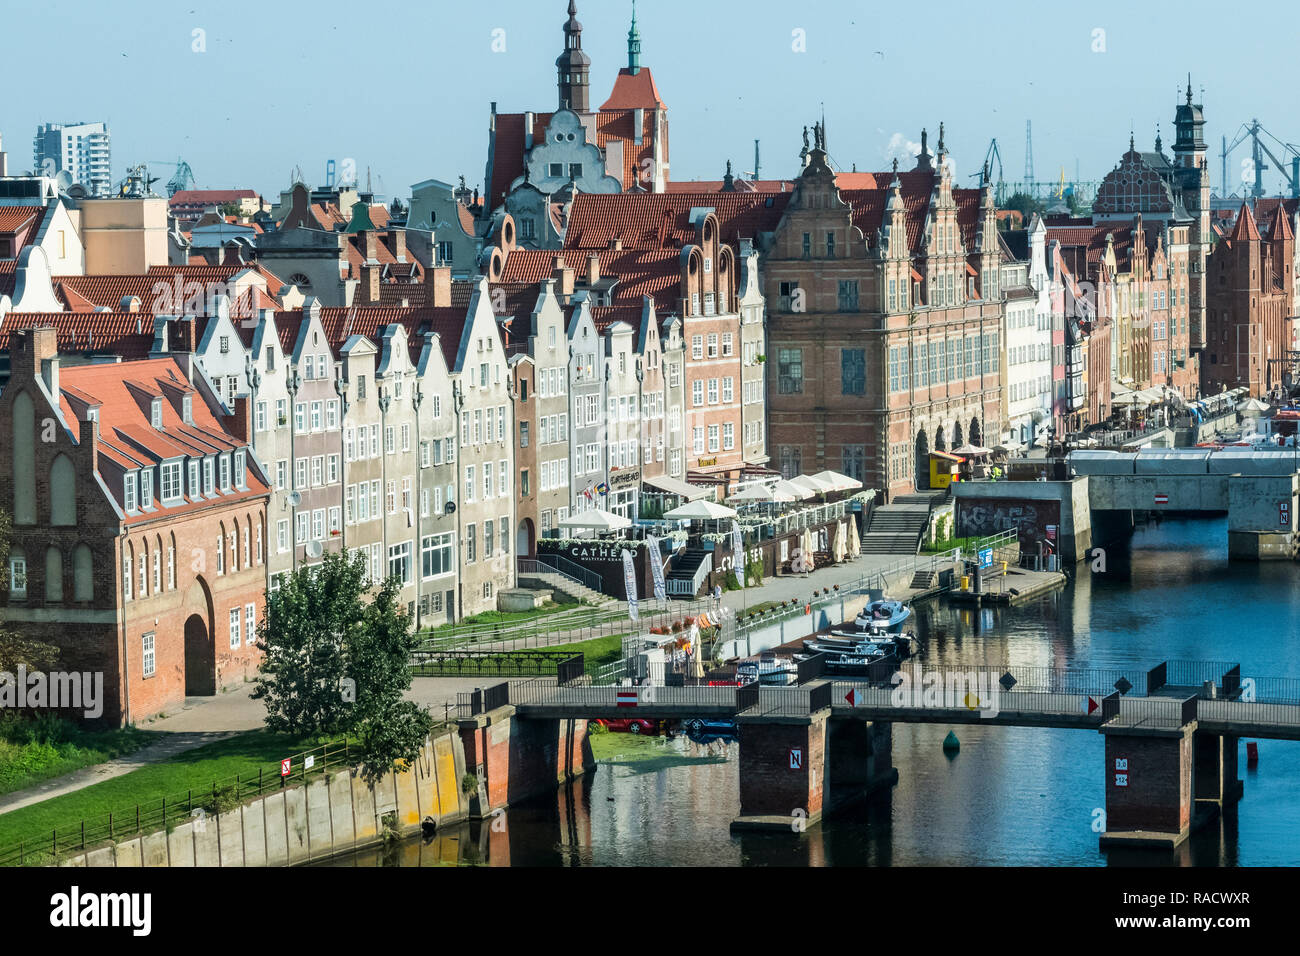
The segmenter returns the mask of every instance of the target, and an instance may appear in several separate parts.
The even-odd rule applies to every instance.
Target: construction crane
[[[167,183],[166,187],[169,199],[178,192],[194,188],[196,184],[190,165],[179,156],[175,163],[164,161],[147,161],[150,165],[174,167],[175,173]]]
[[[1253,183],[1250,194],[1254,199],[1265,195],[1263,184],[1263,173],[1267,168],[1275,168],[1285,181],[1292,198],[1300,197],[1300,147],[1282,141],[1262,127],[1258,119],[1253,118],[1249,124],[1243,124],[1230,145],[1224,136],[1221,154],[1221,196],[1227,198],[1227,164],[1230,154],[1247,140],[1251,139]],[[1280,159],[1265,143],[1262,137],[1266,137],[1274,142],[1284,154],[1290,154],[1286,161]],[[1265,156],[1273,162],[1271,167],[1263,161]]]
[[[1006,185],[1004,180],[1003,165],[996,138],[992,138],[984,159],[984,168],[988,173],[995,186],[995,200],[999,205],[1005,201]],[[978,173],[972,174],[970,178],[983,178],[984,170]],[[994,164],[996,164],[996,174],[994,174]]]
[[[154,195],[152,188],[153,183],[157,182],[159,177],[149,177],[146,164],[139,164],[128,168],[126,177],[114,184],[114,195],[118,198],[148,198]]]

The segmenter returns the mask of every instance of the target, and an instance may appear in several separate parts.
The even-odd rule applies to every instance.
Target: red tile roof
[[[431,308],[421,305],[411,308],[379,307],[321,308],[320,313],[322,328],[335,355],[354,334],[367,339],[381,350],[383,345],[383,332],[391,324],[405,327],[412,362],[417,362],[422,351],[424,332],[437,332],[440,337],[440,343],[448,369],[453,369],[467,315],[465,308]],[[299,325],[303,320],[302,310],[277,313],[277,325],[281,331],[282,348],[290,354],[296,343]],[[292,336],[285,335],[291,327]]]
[[[45,214],[45,206],[0,206],[0,234],[10,234],[38,226]],[[17,249],[13,255],[17,256]]]
[[[1230,236],[1231,240],[1248,240],[1257,241],[1261,238],[1252,213],[1248,204],[1243,202],[1239,210],[1236,223]]]
[[[170,358],[97,365],[70,366],[60,370],[60,403],[66,424],[77,433],[78,410],[83,411],[87,403],[99,404],[101,477],[108,462],[126,470],[155,464],[167,458],[227,452],[247,447],[225,428],[203,400],[192,401],[191,425],[182,421],[182,396],[193,391],[176,359]],[[153,511],[125,517],[125,524],[146,522],[170,514],[183,514],[209,507],[209,501],[192,502],[186,497],[180,504],[164,507],[157,485]],[[246,475],[247,489],[220,496],[223,502],[245,501],[267,494],[269,489],[250,467]],[[163,395],[161,430],[151,424],[149,395]]]
[[[760,233],[774,230],[789,200],[789,194],[733,193],[626,193],[622,194],[578,194],[570,213],[565,245],[571,249],[603,250],[618,239],[625,249],[678,249],[681,245],[695,240],[695,229],[690,220],[691,209],[702,207],[712,208],[717,216],[721,240],[735,245],[742,238],[754,238]]]
[[[0,320],[0,351],[9,352],[12,345],[12,334],[21,329],[51,327],[57,329],[57,346],[60,353],[90,353],[116,355],[126,359],[146,359],[154,342],[154,324],[152,315],[115,312],[74,312],[40,313],[10,312]]]
[[[742,193],[753,192],[772,193],[789,192],[793,191],[793,182],[788,180],[748,180],[737,177],[733,181],[734,191]],[[673,181],[666,184],[665,193],[721,193],[725,184],[723,180]]]
[[[650,70],[643,67],[634,75],[628,67],[620,70],[609,99],[600,107],[600,111],[641,108],[648,109],[667,109],[660,96]]]
[[[212,190],[180,190],[169,199],[169,207],[196,205],[213,205],[218,206],[246,199],[257,199],[259,195],[256,191],[249,189],[231,189],[223,190],[216,189]]]

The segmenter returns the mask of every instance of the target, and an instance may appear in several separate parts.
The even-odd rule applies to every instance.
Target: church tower
[[[1173,149],[1175,165],[1184,205],[1193,220],[1189,236],[1188,316],[1189,334],[1188,347],[1193,352],[1203,350],[1206,344],[1206,268],[1211,247],[1210,205],[1210,186],[1204,130],[1205,123],[1202,104],[1194,104],[1192,100],[1191,78],[1189,73],[1184,103],[1178,106],[1175,117],[1176,139]]]
[[[563,29],[565,37],[565,50],[556,61],[560,109],[569,109],[580,114],[590,112],[589,75],[591,60],[583,51],[581,40],[582,26],[576,17],[576,0],[570,0],[568,7],[569,18]]]

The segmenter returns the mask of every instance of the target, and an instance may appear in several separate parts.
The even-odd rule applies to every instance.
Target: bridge
[[[739,728],[741,813],[732,828],[790,829],[794,810],[804,824],[897,781],[890,754],[893,723],[978,724],[1087,730],[1106,736],[1107,826],[1101,845],[1178,846],[1194,825],[1238,799],[1237,742],[1242,737],[1300,740],[1300,680],[1242,677],[1239,664],[1169,660],[1148,668],[1133,664],[1106,667],[1054,668],[1017,665],[967,668],[888,665],[859,679],[839,679],[826,675],[820,657],[801,664],[800,684],[792,686],[590,686],[578,680],[543,678],[498,685],[460,697],[460,718],[468,754],[478,753],[480,774],[491,779],[494,769],[488,730],[494,728],[496,752],[519,754],[519,745],[501,749],[515,728],[550,727],[541,736],[549,745],[558,726],[569,746],[585,747],[585,720],[636,717],[655,720],[734,719]],[[570,766],[577,758],[572,750],[565,759]]]
[[[1131,533],[1134,512],[1184,512],[1227,513],[1229,556],[1249,560],[1290,559],[1300,550],[1296,511],[1300,482],[1300,449],[1232,446],[1222,448],[1144,448],[1136,452],[1075,449],[1063,461],[1043,462],[1044,477],[1038,481],[958,482],[950,489],[957,504],[958,534],[982,533],[987,522],[1004,521],[1003,515],[1015,515],[1023,544],[1027,538],[1043,539],[1048,525],[1058,529],[1062,557],[1081,561],[1091,552],[1093,544]]]

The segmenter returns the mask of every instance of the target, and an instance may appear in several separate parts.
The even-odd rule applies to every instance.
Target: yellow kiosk
[[[930,479],[930,488],[935,489],[948,488],[952,482],[960,480],[959,466],[964,462],[964,458],[941,451],[931,451],[929,455]]]

